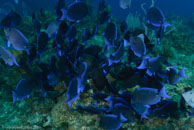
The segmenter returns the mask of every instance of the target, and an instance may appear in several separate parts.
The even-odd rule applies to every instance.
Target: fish
[[[163,34],[166,30],[166,29],[168,26],[172,26],[170,25],[172,24],[165,22],[166,19],[163,13],[159,8],[155,7],[151,7],[151,9],[150,7],[146,14],[146,18],[147,24],[146,22],[147,27],[158,32],[156,32],[157,44],[160,44],[160,39],[162,38]]]
[[[64,53],[64,49],[62,45],[64,43],[66,34],[67,34],[68,28],[68,23],[67,25],[66,21],[61,21],[60,26],[59,24],[59,29],[58,30],[55,38],[55,42],[57,47],[57,52],[59,56],[62,56]]]
[[[115,86],[112,85],[106,76],[105,76],[106,80],[106,87],[112,94],[117,95],[118,93],[117,88],[116,90]],[[104,68],[103,70],[104,74],[106,75],[105,70],[104,72]]]
[[[120,103],[121,103],[128,106],[129,104],[126,100],[120,97],[113,97],[112,95],[108,97],[105,99],[105,100],[109,102],[109,110],[108,108],[107,112],[111,112],[113,109],[115,104]]]
[[[27,38],[24,36],[22,32],[15,28],[7,28],[9,29],[4,29],[5,34],[8,40],[8,46],[12,45],[13,48],[17,50],[26,50],[27,52],[28,53],[29,53],[29,49],[28,44],[29,43]]]
[[[120,8],[125,9],[130,8],[131,4],[131,0],[121,0],[119,1],[120,5]]]
[[[56,16],[57,14],[57,19],[62,19],[63,15],[64,15],[66,14],[62,14],[65,12],[63,12],[64,10],[64,9],[66,2],[65,0],[57,0],[57,2],[55,10]]]
[[[58,30],[58,31],[55,38],[55,43],[58,50],[59,51],[60,50],[61,52],[62,47],[63,49],[62,45],[65,39],[64,36],[61,31]],[[61,55],[60,54],[60,56],[61,56]]]
[[[57,85],[59,81],[59,76],[53,72],[51,71],[47,76],[47,80],[49,85],[52,86]]]
[[[134,121],[135,117],[135,114],[131,107],[128,106],[121,103],[118,103],[114,105],[113,110],[112,110],[114,114],[118,116],[122,113],[122,114],[127,120],[127,122],[134,122],[135,120]]]
[[[81,80],[78,78],[74,77],[69,83],[68,85],[67,96],[67,101],[66,101],[69,105],[71,107],[72,102],[78,99],[81,91]]]
[[[135,111],[137,114],[141,116],[141,121],[143,118],[148,119],[147,115],[149,114],[149,110],[150,106],[149,105],[145,105],[140,103],[134,103],[133,102],[132,107]]]
[[[145,35],[141,34],[136,37],[131,37],[129,45],[130,45],[131,49],[136,56],[141,57],[145,56],[146,54],[146,47],[144,41],[144,36]]]
[[[141,88],[137,88],[133,94],[132,93],[131,104],[136,104],[151,105],[157,104],[161,99],[161,97],[168,98],[169,98],[171,97],[167,95],[165,91],[165,86],[159,91],[158,89],[150,88],[145,88],[147,87]]]
[[[9,14],[1,20],[0,25],[0,27],[5,28],[14,28],[20,24],[22,19],[22,18],[19,14],[12,10],[11,10]]]
[[[194,108],[194,90],[192,90],[182,93],[182,95],[185,101],[190,107]]]
[[[105,0],[100,0],[98,6],[98,13],[102,13],[100,12],[104,11],[105,7],[106,9]]]
[[[97,34],[98,30],[98,25],[95,25],[92,30],[92,35],[91,33],[92,37],[92,38]]]
[[[84,53],[89,54],[87,55],[91,55],[97,57],[98,57],[101,50],[100,46],[96,45],[90,45],[84,48]]]
[[[97,105],[83,106],[79,104],[77,106],[77,110],[85,111],[92,114],[102,114],[106,112],[107,108],[103,107],[101,107]]]
[[[49,38],[48,34],[45,32],[40,32],[37,38],[37,53],[41,58],[41,56],[43,52],[44,50],[45,52],[45,48],[46,49],[48,44]]]
[[[122,125],[122,121],[123,122],[127,120],[121,113],[119,117],[117,115],[111,114],[105,114],[107,115],[103,115],[100,120],[100,124],[99,124],[101,128],[109,130],[115,130],[119,129]]]
[[[84,2],[78,1],[76,1],[72,3],[68,6],[67,13],[67,19],[72,22],[79,22],[85,18],[88,14],[89,13],[88,11],[88,7],[86,3]]]
[[[42,8],[40,8],[39,12],[41,17],[45,17],[45,10]]]
[[[162,89],[162,88],[164,85],[161,80],[162,79],[160,79],[155,75],[151,76],[147,75],[144,75],[140,80],[138,83],[141,87],[149,86],[149,88],[151,88],[160,89],[158,90]]]
[[[159,28],[164,22],[166,18],[165,17],[163,13],[159,8],[155,7],[150,7],[152,8],[149,8],[146,14],[147,25],[148,27],[152,27],[152,29],[159,29]]]
[[[62,21],[59,25],[59,27],[55,37],[56,44],[59,49],[62,45],[65,39],[65,36],[68,30],[68,23],[67,25],[66,21]]]
[[[29,52],[29,54],[27,55],[28,61],[28,63],[30,66],[37,55],[37,48],[35,46],[31,46]]]
[[[82,80],[84,80],[86,75],[87,69],[87,63],[85,62],[81,62],[77,68],[77,77],[78,77]]]
[[[100,92],[96,92],[98,93],[95,93],[89,96],[96,100],[104,100],[105,102],[105,100],[108,96],[108,94]]]
[[[117,28],[115,24],[116,23],[111,22],[107,24],[104,34],[105,40],[107,44],[110,44],[117,39]]]
[[[150,76],[154,75],[161,70],[161,67],[162,57],[158,56],[160,57],[155,57],[151,58],[147,56],[145,56],[142,61],[142,63],[136,68],[139,69],[146,69],[146,73]]]
[[[127,41],[129,41],[131,37],[131,33],[133,33],[129,30],[127,30],[124,35],[123,40],[124,38],[124,44],[125,42],[124,46],[127,47],[129,42]]]
[[[104,89],[104,88],[106,84],[106,79],[102,68],[98,67],[97,67],[93,69],[92,74],[92,78],[94,82],[96,88],[100,90],[103,89]]]
[[[178,108],[178,102],[177,102],[170,100],[163,100],[156,105],[156,106],[151,108],[150,113],[151,114],[153,114],[159,117],[169,117],[167,116],[175,117],[177,116]]]
[[[61,21],[59,25],[59,27],[58,31],[59,31],[64,35],[67,33],[69,25],[68,27],[68,25],[66,21]]]
[[[185,68],[183,68],[178,72],[177,73],[176,66],[172,66],[174,67],[170,67],[169,70],[167,80],[168,83],[173,85],[177,83],[178,81],[179,83],[180,78],[186,78],[185,71],[184,73]]]
[[[92,35],[89,29],[85,28],[83,32],[83,38],[82,39],[84,40],[82,40],[86,45],[87,43],[87,42],[92,36]]]
[[[68,42],[72,42],[76,40],[77,31],[77,27],[76,29],[75,25],[71,25],[68,30],[67,35],[67,40]]]
[[[120,62],[122,57],[123,57],[125,49],[124,51],[124,43],[122,43],[124,42],[120,43],[120,45],[118,49],[112,54],[110,56],[108,60],[109,64],[108,62],[108,66],[110,66],[114,63],[119,63]]]
[[[13,103],[15,103],[17,99],[20,101],[24,100],[25,97],[29,98],[31,93],[35,86],[32,81],[31,81],[27,79],[23,78],[24,79],[21,79],[18,83],[16,87],[16,88],[15,92],[14,90],[12,91],[13,99]]]
[[[126,21],[122,21],[120,25],[120,31],[123,33],[125,33],[128,28],[128,23],[127,25]]]
[[[135,70],[131,67],[127,67],[126,65],[121,65],[121,67],[118,67],[118,69],[116,73],[116,78],[120,80],[124,80],[127,79],[135,74]]]
[[[130,101],[131,103],[132,93],[128,91],[120,91],[122,92],[119,97],[123,99],[129,103],[130,104],[131,104]]]
[[[52,21],[48,26],[46,30],[47,33],[50,39],[50,37],[55,37],[57,32],[58,31],[60,22],[58,21]]]
[[[100,24],[103,24],[109,21],[111,16],[110,17],[110,13],[108,11],[104,11],[100,13],[99,12],[98,20]]]
[[[9,64],[7,65],[12,66],[15,64],[16,66],[20,66],[19,65],[16,60],[14,56],[13,57],[12,53],[5,49],[4,47],[0,46],[0,57],[4,60],[5,64]]]
[[[32,18],[34,30],[37,36],[39,35],[37,34],[39,34],[41,29],[41,25],[36,16],[35,13],[32,13]]]

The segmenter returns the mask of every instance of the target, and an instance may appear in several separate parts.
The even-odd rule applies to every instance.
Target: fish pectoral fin
[[[20,66],[19,65],[16,60],[14,56],[12,56],[13,61],[16,66]]]

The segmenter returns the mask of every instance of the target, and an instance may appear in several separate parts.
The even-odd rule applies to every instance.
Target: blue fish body
[[[131,37],[130,41],[130,45],[133,52],[136,56],[141,57],[145,56],[146,52],[146,47],[144,41],[144,36],[145,35],[141,34],[136,37]]]
[[[13,98],[13,102],[14,104],[17,99],[21,101],[24,100],[25,97],[29,98],[30,94],[32,91],[34,87],[34,85],[29,80],[25,79],[21,79],[17,85],[16,87],[16,91],[13,90],[12,92]]]
[[[123,57],[124,53],[124,43],[120,43],[120,45],[118,49],[109,57],[108,62],[109,62],[108,66],[112,65],[114,63],[119,63],[120,62],[122,57]]]
[[[121,103],[116,103],[118,104],[115,104],[113,109],[113,113],[118,116],[122,113],[122,114],[127,120],[127,122],[134,122],[135,121],[134,118],[135,120],[135,115],[133,110],[128,106]]]
[[[102,116],[100,120],[100,127],[101,127],[108,130],[115,130],[119,129],[122,125],[122,122],[117,115],[112,114],[109,114]],[[126,119],[125,120],[126,122]]]
[[[42,54],[45,50],[47,46],[49,39],[48,34],[45,32],[40,32],[37,38],[37,53],[39,54],[40,58]]]
[[[29,42],[28,42],[27,38],[23,35],[24,34],[17,29],[15,28],[7,28],[9,29],[4,29],[5,34],[8,40],[8,46],[10,46],[10,43],[12,45],[14,49],[19,50],[25,50],[28,52],[26,53],[30,53],[28,51],[30,50],[28,50],[29,48],[27,46]]]
[[[12,52],[10,52],[3,47],[0,46],[0,57],[4,60],[5,64],[9,64],[7,65],[12,66],[15,64],[17,66],[19,66],[15,58],[11,53]]]
[[[77,107],[78,110],[86,111],[86,112],[94,114],[101,114],[106,112],[107,108],[97,106],[97,105],[86,106],[82,106],[78,104]]]
[[[69,5],[67,12],[67,19],[72,22],[79,22],[88,15],[88,7],[86,3],[84,2],[76,1]]]
[[[70,105],[68,106],[71,106],[72,102],[73,101],[77,100],[79,97],[81,90],[81,82],[79,78],[73,78],[70,82],[68,86],[67,97],[68,98],[66,102]]]
[[[149,114],[149,110],[150,106],[149,105],[145,105],[140,103],[134,103],[133,102],[132,107],[135,111],[135,112],[141,116],[141,119],[145,118],[148,119],[147,115]]]
[[[32,15],[32,18],[34,30],[37,36],[39,35],[37,34],[39,34],[41,29],[41,25],[36,16],[34,12]]]
[[[186,76],[184,72],[184,69],[186,68],[182,68],[179,72],[180,73],[177,72],[176,67],[171,67],[169,72],[168,73],[168,78],[167,79],[168,83],[173,85],[177,83],[180,79],[181,78],[186,78]]]
[[[143,57],[145,58],[143,59],[141,64],[136,68],[139,69],[146,69],[146,73],[150,76],[157,74],[155,73],[161,70],[161,63],[162,57],[155,57],[151,58],[147,57]]]
[[[133,94],[131,101],[132,105],[133,103],[137,103],[145,105],[152,105],[156,104],[160,101],[161,97],[169,98],[171,97],[167,95],[165,91],[165,87],[164,87],[159,91],[158,89],[150,88],[140,88],[136,89],[136,90]]]
[[[117,28],[115,24],[115,23],[110,22],[110,23],[107,24],[104,35],[105,36],[105,40],[107,44],[110,44],[117,39]]]

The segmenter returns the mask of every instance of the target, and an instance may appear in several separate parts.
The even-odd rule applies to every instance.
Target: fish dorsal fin
[[[136,37],[140,38],[144,43],[144,34],[140,34]]]

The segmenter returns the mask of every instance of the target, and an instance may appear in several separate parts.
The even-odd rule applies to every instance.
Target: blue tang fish
[[[4,62],[10,66],[11,66],[15,64],[15,65],[19,66],[15,58],[11,53],[12,52],[10,52],[3,47],[0,47],[0,56],[4,61]]]
[[[69,105],[70,107],[72,103],[72,101],[73,101],[77,100],[79,97],[81,90],[81,82],[79,78],[73,78],[70,82],[68,86],[67,95],[67,99],[68,97],[67,102]]]
[[[103,116],[102,116],[100,120],[100,127],[108,130],[115,130],[119,129],[122,125],[122,122],[126,121],[127,119],[124,117],[123,116],[121,113],[119,118],[117,115],[112,114],[108,114]]]
[[[135,111],[137,114],[141,116],[141,119],[146,118],[144,119],[148,119],[147,115],[149,114],[149,110],[150,106],[149,105],[145,105],[140,103],[134,103],[133,102],[132,107]]]
[[[26,79],[21,79],[17,85],[16,87],[16,91],[13,90],[12,92],[13,96],[13,102],[14,104],[17,99],[21,101],[24,100],[25,97],[29,98],[30,95],[32,91],[35,86],[34,85],[30,80]]]
[[[135,121],[134,118],[135,120],[135,115],[133,109],[132,111],[131,107],[128,106],[121,103],[116,103],[118,104],[115,104],[113,109],[113,113],[118,116],[122,113],[122,114],[127,120],[127,122],[134,122]]]
[[[36,34],[38,37],[38,33],[39,34],[41,29],[41,25],[34,12],[32,15],[32,17],[33,27]]]
[[[88,15],[88,7],[86,3],[85,2],[77,1],[69,5],[67,12],[67,19],[72,22],[79,22]]]
[[[153,105],[158,103],[161,99],[161,97],[169,98],[171,97],[167,95],[165,91],[165,87],[164,87],[159,91],[158,89],[150,88],[140,88],[136,89],[136,90],[133,94],[132,99],[131,97],[131,102],[132,104],[137,103],[145,105]]]
[[[15,28],[6,28],[8,29],[4,29],[5,34],[8,40],[8,46],[10,46],[10,43],[12,45],[14,49],[19,50],[26,50],[28,54],[28,50],[29,48],[27,46],[29,42],[28,41],[26,37],[24,36],[22,32]]]
[[[49,37],[55,37],[55,35],[56,35],[59,28],[60,22],[58,21],[52,21],[48,26],[46,30],[47,33]]]
[[[108,66],[112,65],[114,63],[119,63],[120,62],[122,57],[123,57],[124,53],[124,43],[120,43],[120,45],[118,49],[112,54],[111,54],[109,59],[108,60],[109,63]]]
[[[150,76],[155,75],[155,73],[160,71],[161,69],[161,63],[162,57],[158,56],[160,57],[155,57],[151,58],[146,56],[147,57],[143,57],[145,58],[143,59],[141,64],[136,68],[139,69],[146,69],[146,73]]]
[[[107,24],[104,35],[105,36],[105,40],[107,44],[110,44],[117,39],[117,25],[116,27],[115,23],[111,22]]]
[[[131,37],[129,45],[130,45],[131,49],[135,55],[139,57],[143,57],[146,53],[146,47],[144,41],[144,36],[145,35],[141,34],[136,37]],[[126,41],[125,39],[124,41]]]
[[[166,19],[163,13],[159,8],[155,7],[151,7],[147,12],[146,16],[147,26],[151,29],[157,31],[156,37],[157,39],[157,44],[160,44],[160,40],[163,34],[166,30],[167,27],[171,25],[170,24],[164,21],[166,20]]]
[[[168,78],[167,79],[168,83],[173,85],[177,83],[180,79],[181,78],[186,78],[186,76],[184,72],[185,67],[184,69],[183,67],[178,73],[175,66],[168,68],[170,69],[168,73]]]

